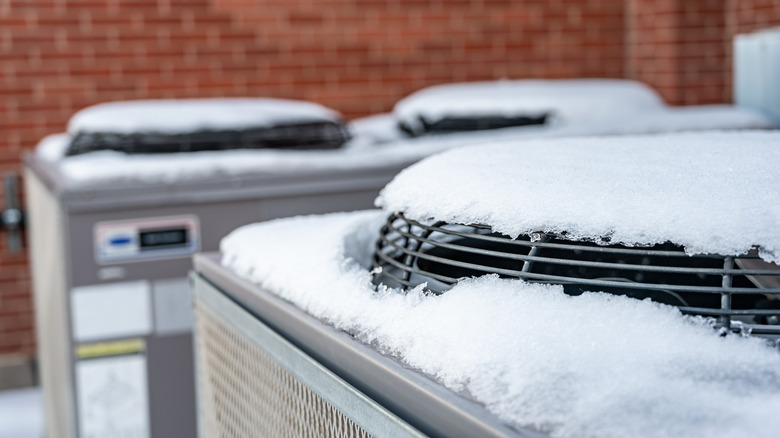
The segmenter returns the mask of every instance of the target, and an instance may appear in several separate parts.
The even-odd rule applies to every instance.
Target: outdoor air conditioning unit
[[[377,158],[371,150],[355,155],[338,148],[349,137],[334,113],[309,103],[257,99],[253,100],[223,99],[114,103],[86,109],[74,118],[69,134],[50,136],[26,160],[25,190],[30,216],[31,256],[41,378],[49,437],[191,437],[196,435],[195,388],[192,347],[193,314],[187,274],[192,253],[216,248],[220,238],[233,228],[254,221],[308,213],[369,208],[379,189],[410,162]],[[288,120],[280,119],[289,108]]]

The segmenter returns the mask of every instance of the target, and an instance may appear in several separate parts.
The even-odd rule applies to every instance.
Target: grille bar
[[[732,319],[738,319],[743,323],[757,323],[754,330],[780,333],[780,328],[768,324],[780,324],[780,267],[761,261],[756,250],[739,257],[712,254],[690,255],[681,247],[668,243],[644,247],[635,247],[568,240],[565,235],[540,234],[513,239],[491,231],[489,227],[480,224],[456,225],[439,222],[428,224],[408,219],[399,213],[390,215],[380,231],[381,235],[375,246],[374,263],[375,269],[374,282],[392,287],[411,288],[427,282],[427,291],[436,294],[444,292],[462,278],[492,273],[505,277],[523,279],[527,281],[562,284],[567,292],[575,294],[590,290],[612,292],[640,298],[649,298],[677,306],[685,313],[716,317],[720,326],[730,328]]]
[[[593,252],[638,255],[649,255],[663,257],[674,257],[687,258],[691,256],[682,250],[674,251],[655,250],[643,247],[619,247],[597,246],[585,246],[580,243],[576,244],[556,243],[530,240],[522,240],[523,236],[513,240],[506,236],[498,236],[494,234],[480,234],[473,231],[466,232],[435,225],[428,225],[406,218],[400,212],[389,216],[386,224],[390,226],[399,219],[419,228],[451,235],[473,239],[525,247],[551,248]],[[466,226],[477,230],[491,232],[490,227],[479,224],[470,224]],[[696,257],[703,258],[722,259],[723,256],[715,254],[697,254]],[[758,255],[752,253],[739,257],[749,259],[759,259]],[[544,236],[540,232],[539,237]]]
[[[405,237],[424,243],[434,244],[442,248],[490,256],[503,257],[507,259],[529,262],[541,261],[551,263],[573,266],[583,266],[599,268],[614,268],[614,263],[595,262],[544,257],[539,257],[532,254],[526,255],[509,253],[476,248],[444,242],[418,236],[404,231],[398,227],[390,226],[389,229]],[[637,271],[691,273],[713,275],[771,275],[780,276],[780,271],[772,270],[757,270],[724,268],[698,268],[658,266],[627,264],[620,264],[621,269],[628,269]],[[539,248],[545,247],[552,248],[580,249],[573,245],[563,245],[553,244],[544,246],[533,244],[532,251],[537,254]],[[410,254],[420,257],[429,257],[424,254],[408,250],[394,242],[388,242],[393,246]],[[651,251],[645,251],[641,250],[637,253],[644,255],[658,255]],[[624,254],[630,254],[632,252],[620,251]],[[460,236],[465,233],[456,233]],[[682,254],[686,257],[690,255]]]
[[[344,124],[333,122],[310,122],[240,130],[206,131],[178,134],[144,133],[127,134],[105,133],[79,133],[73,138],[66,153],[69,157],[94,151],[107,150],[136,154],[168,153],[210,151],[241,149],[280,149],[295,150],[339,148],[350,139],[350,135]]]

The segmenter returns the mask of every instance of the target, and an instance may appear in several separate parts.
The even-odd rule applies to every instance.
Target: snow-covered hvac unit
[[[518,79],[512,80],[442,84],[422,89],[398,101],[392,113],[379,114],[354,120],[348,125],[360,142],[391,144],[403,143],[421,148],[443,143],[493,142],[506,140],[584,136],[651,134],[671,132],[717,130],[771,129],[777,126],[761,109],[726,104],[681,106],[668,106],[656,91],[641,82],[618,79]]]
[[[737,35],[734,40],[734,99],[737,105],[761,111],[770,117],[776,124],[780,124],[780,69],[780,26],[747,34]]]
[[[193,276],[196,316],[196,342],[200,436],[337,437],[542,437],[538,432],[508,426],[468,397],[448,390],[431,379],[406,367],[346,334],[324,323],[268,291],[248,282],[220,264],[219,253],[195,255]]]
[[[775,437],[778,427],[767,421],[780,404],[780,357],[777,353],[780,239],[777,187],[766,185],[778,172],[778,132],[742,132],[523,141],[467,146],[438,154],[407,168],[383,189],[377,203],[385,210],[308,216],[242,226],[221,240],[220,254],[195,256],[196,351],[202,436],[443,436],[447,437],[534,436],[528,429],[558,437],[642,437],[737,436]],[[761,195],[745,197],[762,186]]]
[[[200,250],[215,250],[220,238],[241,224],[298,214],[369,208],[379,189],[409,163],[350,153],[338,147],[349,137],[336,113],[314,104],[264,99],[240,99],[117,103],[88,108],[72,118],[67,134],[48,137],[25,161],[40,371],[45,400],[48,437],[191,437],[197,435],[192,342],[193,313],[187,274],[191,266],[191,255]],[[329,149],[308,152],[288,149]]]

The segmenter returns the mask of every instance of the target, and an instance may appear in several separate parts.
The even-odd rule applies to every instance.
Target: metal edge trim
[[[263,197],[272,198],[289,196],[304,192],[325,194],[346,191],[354,191],[356,187],[382,187],[396,174],[418,159],[410,159],[399,162],[366,167],[323,169],[303,169],[297,172],[282,173],[260,172],[235,175],[215,175],[210,177],[173,183],[159,182],[127,181],[92,184],[69,184],[53,164],[41,160],[32,154],[26,154],[24,162],[42,177],[48,187],[57,193],[68,211],[80,213],[113,209],[117,207],[117,197],[122,198],[121,203],[123,208],[133,207],[233,201]]]
[[[353,387],[296,347],[234,302],[202,277],[195,275],[195,296],[246,336],[274,360],[299,380],[372,436],[423,437],[422,434],[370,398]]]

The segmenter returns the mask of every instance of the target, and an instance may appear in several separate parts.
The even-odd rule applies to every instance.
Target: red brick
[[[349,117],[389,110],[397,99],[421,87],[449,81],[486,80],[501,77],[632,77],[647,81],[672,102],[701,103],[726,99],[730,85],[731,39],[734,34],[780,24],[780,7],[775,0],[660,0],[652,2],[637,0],[436,0],[317,0],[304,3],[284,0],[70,0],[0,0],[0,111],[0,171],[19,169],[18,154],[47,133],[63,130],[70,113],[87,105],[111,99],[235,95],[245,94],[310,99],[335,107]],[[4,279],[12,279],[14,294],[29,294],[29,281],[20,269],[27,259],[6,254],[0,242],[0,286],[10,287]],[[35,348],[29,329],[7,336],[0,327],[0,352]]]

